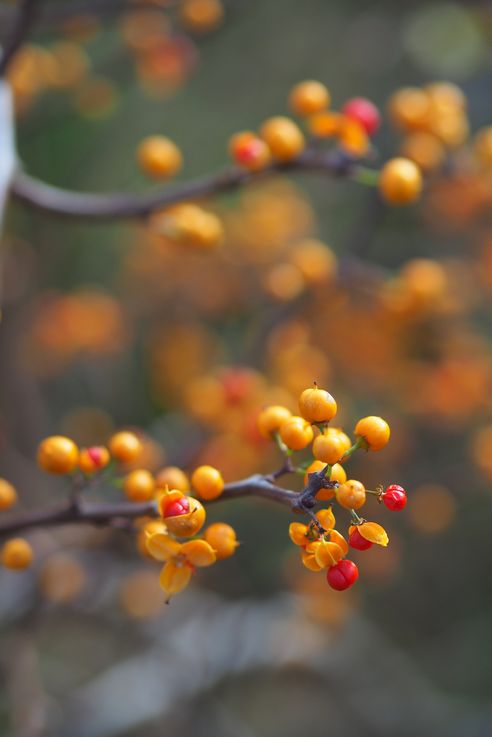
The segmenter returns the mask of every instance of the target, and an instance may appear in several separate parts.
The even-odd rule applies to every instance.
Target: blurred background
[[[173,243],[147,223],[131,220],[103,223],[58,218],[13,201],[7,212],[1,250],[0,474],[15,484],[24,510],[63,499],[67,485],[42,474],[34,463],[37,444],[46,435],[63,432],[82,444],[104,443],[115,428],[132,427],[143,434],[147,466],[216,464],[228,480],[275,468],[279,458],[254,429],[259,407],[277,400],[294,409],[297,394],[315,380],[335,395],[348,432],[362,414],[383,415],[392,425],[392,440],[385,452],[354,459],[351,474],[369,487],[399,482],[409,490],[409,505],[402,516],[374,510],[389,532],[391,546],[355,555],[362,576],[352,593],[338,594],[300,564],[287,535],[288,515],[274,505],[252,500],[216,505],[209,516],[233,524],[242,543],[235,557],[197,576],[197,584],[166,607],[157,583],[159,566],[136,554],[134,534],[78,528],[37,530],[30,535],[37,564],[26,573],[0,572],[0,726],[7,737],[158,737],[250,737],[411,735],[480,737],[490,734],[492,658],[489,538],[492,468],[492,182],[490,171],[473,164],[473,133],[492,122],[492,13],[489,3],[225,0],[195,15],[180,2],[138,3],[39,1],[44,9],[11,73],[17,108],[18,152],[26,171],[47,182],[73,190],[145,192],[154,187],[137,168],[135,151],[144,136],[165,133],[181,148],[185,165],[177,180],[186,181],[227,166],[227,140],[236,130],[255,129],[268,116],[287,113],[287,92],[300,79],[319,79],[331,90],[335,110],[356,94],[370,98],[383,110],[397,89],[445,80],[458,84],[466,94],[471,135],[453,145],[442,167],[430,172],[422,202],[407,208],[386,208],[371,188],[314,175],[277,178],[204,202],[224,226],[223,244],[215,249]],[[385,116],[372,156],[375,167],[406,144]],[[1,2],[0,38],[5,41],[16,3]],[[118,498],[113,489],[98,498]]]

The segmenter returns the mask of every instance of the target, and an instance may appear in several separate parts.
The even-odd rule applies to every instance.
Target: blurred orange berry
[[[200,34],[210,32],[219,26],[223,19],[224,11],[222,3],[218,0],[183,0],[180,5],[179,14],[181,22],[185,28],[194,33]]]
[[[292,111],[300,116],[308,116],[322,111],[329,107],[331,100],[331,95],[325,85],[318,81],[312,80],[308,80],[299,83],[292,88],[289,97],[289,105]]]
[[[145,138],[139,145],[137,151],[137,157],[138,163],[143,172],[152,177],[157,179],[173,177],[181,168],[182,164],[182,156],[180,151],[176,144],[168,138],[164,136],[155,135]]]
[[[14,487],[11,483],[4,479],[0,477],[0,512],[8,509],[15,505],[17,501],[17,493]]]
[[[305,147],[305,140],[302,132],[298,126],[290,119],[286,117],[279,116],[268,119],[264,122],[260,129],[260,136],[266,143],[270,149],[273,157],[280,161],[287,161],[299,155]]]
[[[381,170],[379,177],[379,190],[383,198],[387,203],[397,205],[408,204],[415,201],[420,195],[422,188],[422,177],[419,169],[413,161],[402,157],[397,157],[387,161]]]
[[[142,451],[142,443],[134,433],[126,431],[122,431],[113,435],[110,439],[108,445],[111,456],[116,460],[122,463],[132,463],[138,459]]]
[[[2,564],[7,568],[13,570],[21,570],[29,567],[33,559],[33,552],[29,543],[24,538],[13,538],[5,543],[2,548],[0,554]]]
[[[257,420],[257,425],[261,435],[266,438],[270,438],[274,433],[278,432],[282,424],[291,417],[291,412],[285,407],[278,405],[272,405],[264,408],[260,413]]]
[[[190,483],[186,474],[179,468],[175,466],[167,466],[158,472],[155,477],[156,488],[162,488],[176,489],[182,492],[187,492],[190,487]]]
[[[123,489],[126,496],[133,502],[144,502],[149,501],[153,498],[155,490],[155,484],[154,479],[151,473],[144,469],[138,469],[131,472],[124,480]]]
[[[45,471],[56,474],[68,474],[76,468],[78,462],[79,454],[78,448],[73,441],[64,436],[51,436],[43,440],[40,444],[38,448],[37,460],[40,467]]]

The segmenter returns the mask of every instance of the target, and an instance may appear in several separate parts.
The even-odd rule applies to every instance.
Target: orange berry
[[[219,0],[183,0],[179,8],[180,19],[183,25],[190,31],[198,34],[207,33],[215,29],[222,22],[224,11],[222,4]]]
[[[194,470],[191,478],[192,486],[203,500],[209,501],[218,498],[222,493],[224,486],[224,481],[219,470],[209,465],[203,465]]]
[[[363,506],[366,500],[366,495],[365,488],[361,482],[356,480],[349,480],[338,487],[336,493],[337,502],[343,507],[349,509],[358,509]]]
[[[363,125],[358,121],[343,115],[338,134],[339,142],[342,148],[352,155],[357,157],[361,157],[365,155],[369,148],[369,137]]]
[[[411,203],[419,197],[422,189],[422,178],[420,170],[414,162],[408,159],[401,157],[396,157],[386,162],[380,172],[379,179],[379,190],[382,197],[387,203],[399,205]]]
[[[155,135],[145,138],[138,147],[137,152],[137,158],[140,168],[148,175],[157,179],[166,178],[170,178],[180,170],[182,165],[182,156],[180,151],[176,144],[168,138],[164,136]]]
[[[176,489],[182,492],[187,492],[190,487],[190,483],[186,474],[179,468],[175,466],[167,466],[159,471],[156,475],[155,479],[156,487],[164,490],[167,486],[170,489]]]
[[[66,437],[62,436],[51,436],[43,440],[40,444],[38,448],[37,460],[40,467],[45,471],[56,474],[67,474],[74,470],[78,462],[79,452],[77,447],[73,441]]]
[[[345,483],[347,477],[346,472],[343,466],[339,463],[335,463],[332,467],[330,478],[331,481],[335,481],[341,484]]]
[[[390,428],[387,422],[379,416],[369,416],[359,420],[355,428],[355,434],[363,439],[367,445],[367,449],[373,451],[378,451],[385,447],[389,441],[390,437]]]
[[[239,544],[237,541],[235,530],[230,525],[223,523],[214,523],[206,529],[203,536],[215,552],[217,560],[222,560],[231,557],[234,553]]]
[[[443,145],[439,139],[434,135],[425,131],[416,131],[409,135],[404,141],[401,148],[401,152],[402,156],[413,161],[420,169],[426,172],[434,170],[442,164],[445,158],[446,153]]]
[[[282,424],[291,417],[291,412],[285,407],[278,405],[272,405],[263,409],[258,416],[257,423],[258,429],[261,435],[266,438],[271,438],[272,434],[278,432]]]
[[[300,450],[306,447],[313,439],[313,430],[310,424],[304,418],[297,416],[292,416],[284,422],[283,422],[279,430],[280,438],[287,447],[292,450]]]
[[[315,458],[327,464],[332,465],[340,461],[347,449],[344,434],[333,428],[327,428],[324,432],[316,437],[313,443],[313,454]]]
[[[427,93],[423,90],[418,88],[409,87],[403,88],[394,93],[390,99],[388,106],[390,118],[395,125],[400,128],[413,130],[427,128],[430,106],[430,99]]]
[[[17,495],[16,491],[14,487],[11,483],[4,479],[0,477],[0,511],[6,510],[12,507],[17,501]]]
[[[305,141],[303,133],[297,125],[287,117],[277,116],[266,120],[261,127],[260,132],[260,136],[266,143],[270,149],[273,157],[280,161],[287,161],[299,155],[305,147]]]
[[[300,414],[309,422],[313,423],[317,422],[321,423],[330,421],[337,414],[337,405],[335,400],[329,392],[316,386],[312,388],[305,389],[300,396],[299,403]]]
[[[21,570],[29,567],[33,559],[33,552],[29,543],[24,538],[15,538],[6,542],[1,549],[1,563],[7,568],[13,570]]]
[[[250,171],[258,171],[264,169],[271,162],[271,155],[269,147],[263,140],[253,133],[249,131],[243,131],[232,136],[229,142],[229,153],[234,162],[240,166]]]
[[[308,127],[311,134],[319,138],[330,138],[338,135],[342,128],[344,116],[339,113],[329,112],[319,112],[308,119]]]
[[[103,446],[93,446],[95,447],[81,449],[80,451],[78,464],[81,471],[86,474],[93,473],[107,466],[110,461],[110,455],[108,450]]]
[[[112,457],[116,460],[123,463],[131,463],[137,460],[142,450],[142,443],[134,433],[126,431],[121,431],[112,436],[109,441],[108,446]]]
[[[123,488],[125,494],[132,502],[142,502],[149,501],[153,498],[155,489],[155,484],[153,476],[149,471],[142,469],[138,469],[133,471],[125,478]]]
[[[335,255],[331,249],[323,243],[314,239],[307,239],[296,244],[290,255],[290,260],[295,267],[299,270],[305,282],[312,285],[325,284],[331,282],[336,274],[337,263]]]
[[[300,116],[305,116],[314,114],[322,111],[329,107],[331,100],[331,96],[329,91],[323,83],[313,80],[308,80],[299,83],[292,88],[289,97],[289,105],[292,111]]]

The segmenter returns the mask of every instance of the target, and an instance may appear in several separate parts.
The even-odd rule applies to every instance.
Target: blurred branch
[[[12,29],[8,37],[4,48],[0,57],[0,77],[4,76],[11,61],[20,47],[22,45],[34,19],[36,12],[36,4],[39,0],[22,0],[19,6]]]
[[[307,148],[298,158],[288,162],[278,162],[259,172],[248,172],[238,168],[233,168],[183,184],[140,195],[123,193],[101,194],[73,192],[52,186],[33,177],[18,169],[12,183],[11,192],[14,197],[28,205],[56,215],[80,218],[101,219],[111,219],[144,217],[159,209],[184,201],[197,199],[233,190],[257,180],[273,174],[288,172],[316,172],[335,177],[353,178],[361,168],[359,164],[339,150],[324,152]]]
[[[31,511],[0,521],[0,536],[5,536],[32,528],[56,526],[68,524],[90,524],[98,526],[116,526],[123,521],[147,516],[156,517],[160,515],[155,500],[140,503],[128,502],[105,503],[84,501],[80,496],[75,496],[72,500],[46,509]],[[278,486],[270,479],[289,472],[284,465],[278,473],[267,476],[255,474],[238,481],[226,484],[220,497],[215,502],[249,496],[264,498],[287,506],[293,511],[303,512],[312,517],[311,510],[315,503],[314,498],[318,490],[334,485],[325,478],[325,469],[309,475],[309,481],[306,487],[300,492],[291,491]]]

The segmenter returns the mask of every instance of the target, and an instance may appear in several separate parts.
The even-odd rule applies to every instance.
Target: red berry
[[[87,449],[87,453],[90,458],[97,467],[102,463],[103,459],[103,453],[100,447],[91,447]]]
[[[347,101],[342,109],[342,113],[346,116],[360,123],[370,137],[373,135],[379,127],[380,123],[380,114],[377,108],[370,100],[358,96]]]
[[[349,544],[352,548],[363,551],[369,549],[373,543],[366,539],[361,535],[357,529],[355,529],[350,533],[349,538]]]
[[[171,501],[165,506],[164,513],[164,517],[175,517],[183,515],[188,513],[190,509],[189,500],[185,497],[179,499]]]
[[[359,573],[356,564],[349,560],[343,559],[333,566],[329,568],[327,575],[327,580],[330,587],[338,591],[344,590],[352,586],[357,581]]]
[[[383,502],[388,509],[392,511],[400,511],[404,509],[407,503],[407,497],[405,489],[398,485],[395,484],[388,486],[382,495]]]

